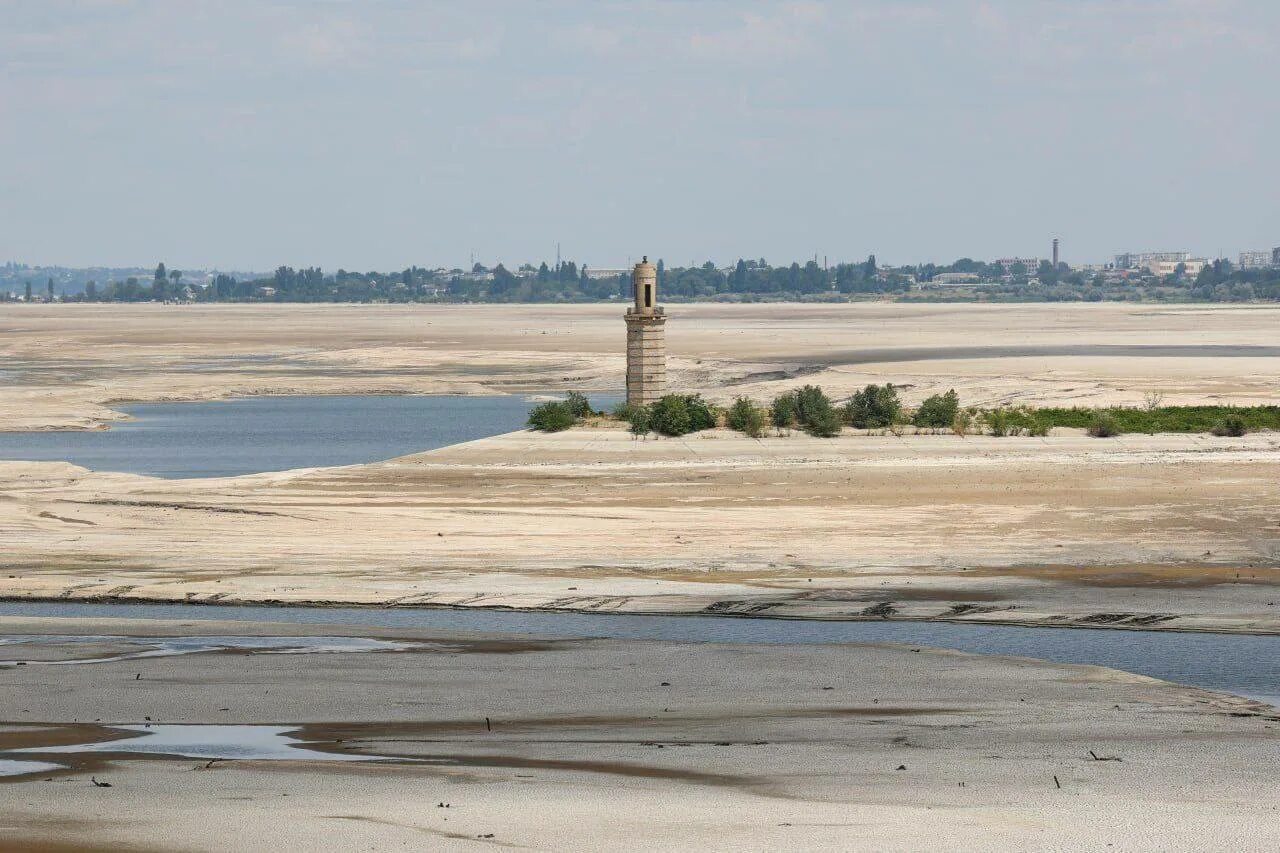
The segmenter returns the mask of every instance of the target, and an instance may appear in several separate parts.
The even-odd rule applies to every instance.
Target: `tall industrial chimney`
[[[1052,263],[1055,270],[1058,268],[1059,262],[1059,238],[1054,238],[1052,244]]]

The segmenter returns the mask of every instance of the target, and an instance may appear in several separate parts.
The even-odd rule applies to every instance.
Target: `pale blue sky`
[[[676,263],[759,255],[775,263],[818,254],[899,262],[1046,253],[1051,236],[1061,236],[1066,260],[1102,260],[1124,249],[1187,249],[1204,254],[1280,245],[1280,4],[1274,0],[848,0],[844,2],[375,2],[255,0],[0,0],[0,260],[74,264],[151,264],[266,269],[282,264],[369,269],[465,263],[472,251],[487,264],[553,257],[557,240],[567,257],[606,267],[645,253]]]

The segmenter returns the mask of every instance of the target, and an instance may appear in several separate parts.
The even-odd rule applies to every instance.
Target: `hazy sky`
[[[481,261],[515,263],[563,254],[594,266],[613,266],[644,253],[678,263],[762,256],[773,263],[820,255],[899,262],[1044,253],[1057,234],[1068,260],[1101,260],[1122,249],[1186,249],[1206,254],[1280,245],[1280,3],[1275,0],[846,0],[842,2],[483,2],[216,0],[0,0],[0,259],[45,263],[270,269],[280,264],[366,270]]]

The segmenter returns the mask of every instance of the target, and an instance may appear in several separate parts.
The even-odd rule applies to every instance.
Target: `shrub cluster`
[[[1248,431],[1248,426],[1244,418],[1236,414],[1232,414],[1226,416],[1213,426],[1212,432],[1215,436],[1226,437],[1243,437]]]
[[[569,392],[564,401],[554,401],[541,404],[533,408],[528,415],[527,425],[534,430],[552,432],[562,431],[575,425],[579,420],[596,414],[592,409],[585,395],[578,392]]]
[[[798,390],[781,395],[773,401],[770,411],[772,421],[778,429],[787,429],[796,426],[817,437],[833,437],[840,433],[842,426],[841,417],[826,394],[817,386],[807,385]]]
[[[643,436],[650,431],[669,436],[678,436],[714,428],[718,422],[718,412],[699,395],[687,395],[669,394],[647,407],[622,405],[615,409],[615,415],[628,420],[632,434]]]
[[[1105,438],[1114,437],[1120,434],[1121,430],[1115,418],[1107,412],[1103,411],[1096,414],[1091,420],[1086,428],[1087,435],[1096,438]]]
[[[902,409],[896,390],[892,384],[881,386],[869,384],[862,390],[854,393],[844,408],[844,420],[856,429],[883,429],[901,422]]]
[[[569,392],[566,397],[564,404],[576,419],[586,418],[596,414],[592,409],[586,396],[578,392]]]
[[[530,411],[527,422],[529,427],[535,430],[546,432],[556,432],[568,429],[577,423],[577,419],[568,405],[562,401],[542,403]]]
[[[762,437],[769,425],[781,432],[796,428],[818,437],[838,436],[844,423],[860,429],[894,429],[910,423],[920,430],[951,430],[962,437],[972,430],[994,436],[1044,436],[1056,426],[1084,429],[1089,436],[1104,438],[1131,432],[1211,432],[1216,435],[1237,437],[1259,429],[1280,429],[1280,406],[1229,407],[1225,406],[1161,406],[1153,402],[1142,408],[1059,408],[999,407],[990,409],[962,408],[955,389],[928,397],[913,411],[905,411],[893,385],[869,385],[855,394],[838,410],[820,387],[809,385],[777,396],[766,409],[745,397],[738,397],[724,413],[724,425],[752,437]],[[620,405],[614,409],[613,416],[628,423],[633,434],[644,435],[651,431],[672,437],[716,427],[721,414],[699,395],[667,395],[648,408]],[[584,396],[572,393],[565,402],[542,404],[530,413],[529,426],[548,431],[564,429],[592,413]]]
[[[788,393],[776,397],[770,406],[769,413],[771,424],[780,431],[788,430],[797,425],[797,412],[795,394]]]
[[[913,424],[918,428],[931,429],[952,429],[956,426],[957,417],[960,412],[958,395],[954,389],[940,395],[936,394],[926,398],[915,412],[912,419]]]
[[[748,398],[739,396],[726,412],[726,426],[753,438],[758,438],[762,436],[769,421],[767,412]]]

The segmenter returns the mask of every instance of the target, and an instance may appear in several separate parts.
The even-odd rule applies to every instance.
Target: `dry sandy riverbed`
[[[520,433],[378,464],[214,480],[166,481],[44,463],[0,463],[2,596],[181,600],[452,604],[675,612],[750,612],[776,616],[941,618],[1154,628],[1273,631],[1280,627],[1280,532],[1274,514],[1280,470],[1280,438],[1262,433],[1237,440],[1197,436],[1129,436],[1108,442],[1061,434],[1044,440],[938,436],[746,439],[722,431],[673,441],[636,442],[618,430],[575,430],[555,437]],[[618,306],[7,306],[0,309],[0,428],[84,428],[115,418],[110,400],[190,399],[266,393],[483,392],[620,386],[622,326]],[[904,383],[908,399],[955,386],[966,402],[1137,403],[1150,390],[1172,402],[1280,400],[1280,348],[1274,347],[1275,306],[1023,305],[674,305],[669,330],[674,384],[724,399],[745,391],[762,399],[789,385],[815,380],[839,395],[869,380]]]
[[[25,757],[66,762],[69,768],[0,782],[0,849],[71,850],[479,849],[490,846],[542,849],[1024,849],[1273,849],[1280,841],[1275,753],[1280,722],[1267,706],[1103,669],[888,646],[745,646],[603,641],[513,641],[507,638],[247,623],[0,619],[0,638],[12,634],[352,634],[426,643],[419,651],[285,655],[223,653],[67,666],[31,665],[0,670],[0,746],[9,751],[114,738],[111,723],[285,725],[322,752],[399,757],[399,762],[231,761],[76,753]],[[61,658],[83,657],[94,649],[65,647]]]

